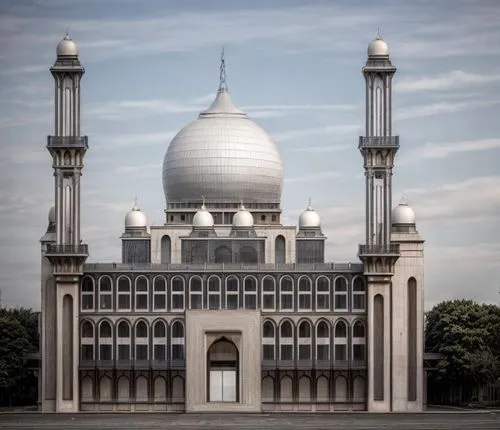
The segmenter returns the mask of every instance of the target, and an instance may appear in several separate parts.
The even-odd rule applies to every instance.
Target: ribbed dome
[[[389,54],[389,49],[388,44],[384,41],[380,35],[376,35],[378,36],[372,41],[370,43],[368,47],[368,56],[388,56]]]
[[[406,201],[402,200],[392,211],[392,225],[411,225],[415,224],[415,214],[412,208],[408,205]]]
[[[147,227],[147,219],[144,213],[140,209],[137,205],[137,203],[135,203],[131,211],[126,214],[125,221],[125,228],[143,228]]]
[[[214,226],[214,221],[213,217],[210,213],[203,204],[200,209],[195,214],[193,218],[193,227],[202,228],[209,228]]]
[[[64,38],[61,40],[57,46],[57,56],[77,56],[78,54],[78,47],[77,45],[71,38],[67,33]]]
[[[198,202],[203,195],[207,201],[218,202],[255,202],[280,203],[283,178],[282,162],[277,149],[269,135],[258,125],[232,104],[227,89],[220,88],[214,102],[210,108],[200,114],[198,119],[190,123],[179,132],[170,143],[165,156],[163,167],[163,185],[166,199],[170,202]]]
[[[248,211],[246,209],[242,204],[239,209],[235,214],[233,217],[233,221],[232,223],[233,227],[238,228],[249,228],[253,227],[254,221],[252,214]]]
[[[321,226],[321,221],[319,216],[317,212],[309,205],[304,212],[300,215],[299,220],[299,228],[317,228]]]

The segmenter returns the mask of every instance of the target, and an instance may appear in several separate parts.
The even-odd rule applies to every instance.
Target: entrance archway
[[[209,402],[239,402],[239,356],[237,348],[234,343],[223,337],[211,345],[207,353],[207,366],[208,392],[207,394]]]

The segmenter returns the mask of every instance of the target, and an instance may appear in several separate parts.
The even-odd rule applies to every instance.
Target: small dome
[[[379,33],[376,38],[372,41],[370,43],[368,47],[368,55],[369,57],[374,56],[389,56],[389,49],[388,44],[384,41],[380,35]]]
[[[57,46],[57,56],[78,56],[78,48],[77,44],[73,41],[69,35],[70,34],[66,34],[64,38],[61,40]]]
[[[206,209],[205,205],[202,205],[200,209],[196,213],[193,218],[193,227],[200,228],[209,228],[214,226],[214,221],[213,217],[210,212]]]
[[[143,228],[147,227],[147,219],[144,213],[140,209],[137,205],[137,203],[135,203],[131,211],[126,215],[125,220],[125,228]]]
[[[233,217],[233,227],[240,228],[249,228],[253,227],[254,221],[253,217],[251,213],[245,209],[245,208],[242,203],[238,211]]]
[[[393,209],[392,214],[392,224],[395,225],[397,224],[400,225],[402,224],[411,225],[415,224],[415,214],[412,208],[408,205],[406,201],[403,200]]]
[[[55,207],[56,206],[52,206],[49,211],[48,216],[49,225],[50,224],[54,224],[56,222]]]
[[[320,227],[321,223],[320,218],[316,211],[309,205],[304,212],[300,215],[299,220],[299,228],[316,228]]]

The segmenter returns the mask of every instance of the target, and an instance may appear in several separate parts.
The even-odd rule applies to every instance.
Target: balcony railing
[[[377,244],[375,245],[359,245],[359,255],[399,255],[399,244],[393,244],[383,245]]]
[[[88,244],[72,245],[68,245],[48,244],[47,247],[46,255],[48,254],[52,255],[56,254],[75,255],[88,255]]]
[[[376,147],[380,147],[399,148],[399,136],[359,136],[359,149],[364,148]]]
[[[88,148],[88,136],[48,136],[48,142],[47,147],[63,147],[84,148]]]

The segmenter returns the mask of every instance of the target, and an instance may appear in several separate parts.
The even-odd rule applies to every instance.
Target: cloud
[[[394,86],[395,91],[403,93],[407,93],[425,91],[442,91],[453,90],[465,87],[495,82],[500,82],[500,74],[493,74],[489,75],[483,74],[469,73],[459,70],[458,70],[432,77],[409,77],[398,81]]]
[[[327,172],[323,172],[307,175],[295,177],[285,178],[285,183],[311,182],[324,179],[328,179],[338,177],[340,176],[340,173],[335,171],[329,171]]]
[[[396,120],[404,120],[437,115],[457,112],[496,106],[500,105],[500,100],[492,100],[490,101],[478,101],[456,102],[448,102],[436,103],[425,105],[420,105],[399,109],[395,111],[394,118]]]
[[[472,270],[497,269],[500,268],[500,244],[496,243],[489,243],[479,242],[481,243],[470,244],[459,246],[430,246],[427,252],[434,263],[442,265],[453,269],[460,261],[461,269]]]
[[[342,144],[329,144],[331,145],[319,146],[306,146],[295,148],[288,149],[289,151],[296,152],[302,152],[314,154],[319,154],[333,152],[339,152],[354,148],[352,145]]]
[[[415,160],[419,158],[430,158],[439,159],[448,157],[448,156],[460,153],[469,152],[485,151],[500,148],[500,138],[495,138],[493,139],[482,139],[457,142],[435,143],[427,143],[407,156],[410,159]]]
[[[278,142],[282,142],[310,136],[327,135],[335,134],[342,135],[354,132],[360,129],[360,125],[324,125],[326,126],[319,127],[291,130],[286,132],[276,133],[273,134],[273,138]]]

